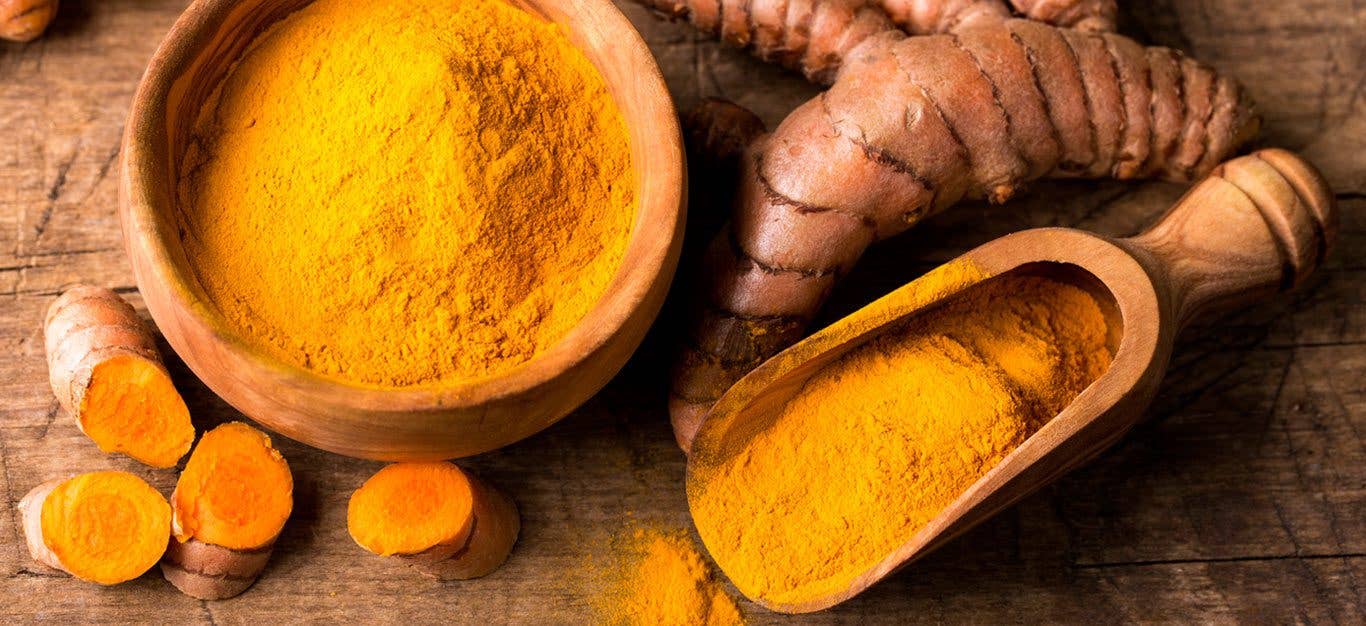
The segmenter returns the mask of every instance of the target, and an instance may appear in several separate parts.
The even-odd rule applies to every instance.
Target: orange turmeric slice
[[[83,286],[68,290],[50,306],[45,323],[45,339],[51,385],[60,405],[76,416],[78,427],[106,453],[122,453],[154,467],[172,467],[190,448],[196,435],[186,406],[162,364],[151,333],[126,301],[109,289]]]
[[[242,422],[229,422],[203,435],[181,475],[172,498],[174,535],[178,541],[185,542],[192,538],[232,550],[250,550],[270,544],[280,532],[292,511],[292,475],[285,459],[272,445],[269,436]]]
[[[400,463],[386,466],[353,494],[348,507],[348,529],[354,540],[365,549],[386,556],[397,556],[422,573],[445,580],[460,580],[484,576],[496,570],[509,556],[520,532],[520,519],[515,503],[505,494],[448,462],[430,463]]]
[[[106,453],[123,453],[154,467],[172,467],[187,451],[194,438],[194,430],[186,407],[165,371],[157,364],[135,356],[119,356],[101,362],[94,367],[78,416],[79,427]]]
[[[417,554],[438,545],[462,543],[469,537],[473,520],[473,493],[470,480],[460,468],[448,462],[429,463],[397,463],[385,467],[367,481],[351,497],[348,508],[348,529],[352,537],[361,547],[383,556]]]
[[[29,550],[35,560],[81,579],[105,585],[112,585],[136,578],[156,564],[166,549],[170,530],[171,511],[164,497],[140,478],[126,472],[102,471],[47,482],[31,491],[20,503]]]

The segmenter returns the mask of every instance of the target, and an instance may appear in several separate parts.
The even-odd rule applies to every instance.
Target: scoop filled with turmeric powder
[[[1271,149],[1228,161],[1199,183],[1147,230],[1120,241],[1072,229],[1048,228],[1020,232],[986,243],[778,354],[731,387],[705,418],[688,464],[688,497],[694,521],[714,560],[744,594],[776,611],[809,613],[841,603],[1111,446],[1134,424],[1154,397],[1182,327],[1205,315],[1232,310],[1296,286],[1317,266],[1333,238],[1336,215],[1331,192],[1316,169],[1292,153]]]
[[[841,592],[908,540],[1068,404],[1108,368],[1112,358],[1105,306],[1087,289],[1041,276],[1003,276],[969,287],[957,296],[850,351],[812,375],[763,428],[728,456],[690,467],[689,497],[694,521],[711,555],[742,593],[763,603],[793,606]],[[925,292],[942,293],[935,280],[971,284],[981,279],[970,268],[951,265],[921,280]]]
[[[193,126],[178,185],[182,241],[195,276],[232,331],[274,358],[334,379],[386,389],[487,379],[520,367],[565,337],[601,299],[621,266],[636,211],[636,190],[625,122],[601,75],[561,29],[501,0],[369,2],[316,0],[259,35],[207,100]]]

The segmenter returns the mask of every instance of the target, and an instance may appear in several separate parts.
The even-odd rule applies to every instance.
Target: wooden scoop
[[[1334,197],[1318,172],[1294,154],[1280,150],[1265,150],[1224,163],[1190,191],[1149,230],[1134,238],[1114,239],[1074,229],[1042,228],[1009,235],[978,247],[945,267],[974,267],[984,275],[947,289],[929,290],[924,281],[913,282],[780,353],[734,385],[711,410],[700,429],[687,468],[689,501],[696,512],[704,480],[772,422],[810,376],[851,350],[979,282],[1003,275],[1042,275],[1087,289],[1106,310],[1114,359],[1109,369],[1060,413],[905,542],[839,592],[792,603],[750,598],[777,612],[794,613],[822,610],[855,596],[873,584],[1097,455],[1131,429],[1153,398],[1169,362],[1175,338],[1185,323],[1204,313],[1233,308],[1293,288],[1324,258],[1336,228]]]

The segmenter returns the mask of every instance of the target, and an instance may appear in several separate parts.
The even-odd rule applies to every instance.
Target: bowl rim
[[[356,409],[395,412],[468,409],[529,392],[578,367],[604,348],[648,300],[656,281],[672,282],[686,217],[683,148],[677,113],[658,63],[633,23],[609,0],[502,0],[545,20],[548,16],[528,4],[562,4],[565,13],[581,13],[611,33],[615,53],[608,60],[632,65],[632,79],[644,84],[635,91],[645,94],[637,119],[627,119],[634,173],[639,182],[645,170],[659,182],[637,190],[634,220],[620,266],[601,297],[566,335],[532,358],[501,373],[474,379],[406,387],[385,387],[326,376],[272,356],[232,330],[201,287],[192,269],[177,262],[172,251],[182,245],[176,224],[161,217],[175,215],[177,164],[159,162],[155,141],[169,146],[167,98],[232,11],[266,0],[195,0],[179,17],[153,55],[135,93],[122,142],[124,153],[119,207],[128,254],[147,254],[147,267],[182,314],[181,322],[188,320],[260,374],[307,395],[307,400]],[[659,149],[643,150],[636,139],[640,125],[645,124]],[[609,75],[570,32],[574,44],[592,63],[612,89]],[[192,370],[194,360],[181,355]],[[156,185],[169,188],[159,194]],[[315,0],[302,0],[301,7]]]

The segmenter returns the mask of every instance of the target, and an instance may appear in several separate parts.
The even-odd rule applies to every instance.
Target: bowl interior
[[[161,223],[153,247],[160,256],[159,277],[207,330],[255,365],[269,371],[293,390],[321,402],[337,402],[339,389],[349,406],[387,411],[468,406],[536,388],[600,350],[623,326],[658,282],[671,280],[684,220],[681,139],[673,106],[653,57],[624,16],[608,0],[516,0],[512,3],[544,19],[562,25],[566,34],[600,71],[627,124],[638,193],[633,229],[620,267],[600,300],[580,323],[552,347],[515,368],[493,377],[420,387],[386,389],[325,377],[271,357],[230,329],[195,278],[182,247],[175,211],[181,210],[175,200],[180,163],[198,111],[256,35],[311,0],[256,0],[252,1],[201,0],[189,9],[157,55],[167,54],[171,79],[164,100],[164,138],[151,137],[150,152],[161,188],[147,191],[151,214],[142,217]]]

